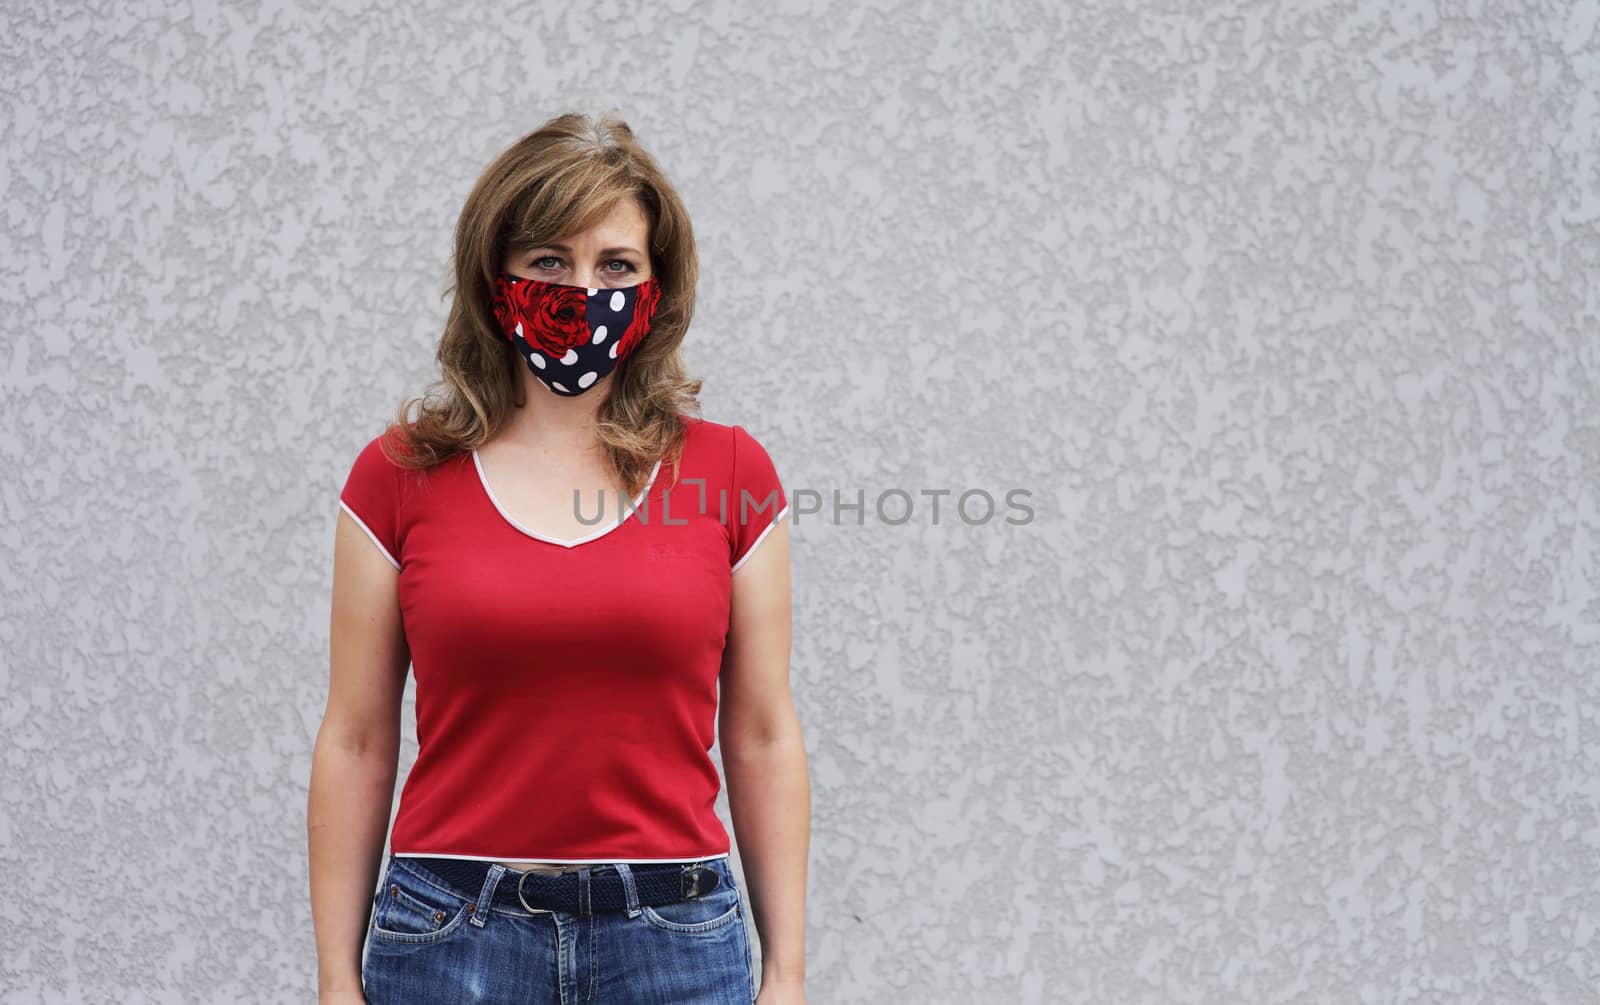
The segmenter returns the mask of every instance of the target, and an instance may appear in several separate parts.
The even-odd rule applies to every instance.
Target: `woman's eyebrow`
[[[611,247],[600,250],[599,254],[606,255],[623,253],[642,254],[637,249],[630,247]],[[552,242],[535,246],[532,250],[537,250],[543,248],[548,248],[570,253],[572,249],[564,244]]]

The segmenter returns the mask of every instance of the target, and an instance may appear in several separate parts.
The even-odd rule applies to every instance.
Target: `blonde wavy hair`
[[[383,449],[399,466],[422,469],[485,443],[524,401],[520,357],[498,328],[490,305],[493,283],[507,256],[593,227],[621,198],[635,198],[649,221],[649,263],[662,296],[646,337],[613,371],[609,395],[599,407],[597,431],[610,464],[631,497],[641,491],[655,460],[669,458],[675,470],[682,452],[685,414],[698,414],[701,381],[687,377],[680,348],[692,316],[698,273],[696,245],[687,212],[673,186],[621,118],[570,113],[556,116],[510,146],[482,173],[469,194],[457,222],[452,260],[453,279],[443,296],[454,294],[436,356],[442,376],[421,395],[405,398],[386,434]]]

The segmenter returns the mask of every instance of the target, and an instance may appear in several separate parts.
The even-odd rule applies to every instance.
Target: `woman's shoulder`
[[[687,425],[684,450],[685,458],[692,458],[695,468],[716,474],[721,479],[738,476],[740,472],[770,468],[772,461],[762,438],[754,434],[743,424],[730,421],[718,421],[695,416],[684,416]]]
[[[679,415],[685,425],[685,452],[692,452],[708,461],[731,460],[738,435],[736,424],[709,419],[696,415]]]
[[[357,452],[353,466],[367,478],[384,479],[402,482],[417,482],[437,475],[444,469],[470,459],[471,451],[465,448],[445,449],[436,444],[422,443],[412,437],[417,425],[414,421],[403,427],[396,423],[391,423],[366,441]]]
[[[756,439],[744,425],[730,421],[718,421],[697,416],[681,415],[686,427],[686,437],[730,447],[737,441]]]
[[[727,425],[701,416],[684,413],[680,413],[679,417],[685,427],[686,436],[690,438],[705,438],[723,435],[731,428]]]

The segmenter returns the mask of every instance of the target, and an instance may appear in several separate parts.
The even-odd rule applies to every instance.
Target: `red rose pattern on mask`
[[[634,308],[633,316],[621,338],[617,354],[619,358],[624,357],[634,349],[648,331],[659,302],[660,295],[659,286],[652,278],[641,290]]]
[[[659,286],[654,276],[635,286],[616,288],[590,288],[549,282],[500,273],[492,295],[492,310],[503,335],[514,344],[533,374],[556,393],[569,396],[579,394],[598,383],[644,339],[660,299]]]

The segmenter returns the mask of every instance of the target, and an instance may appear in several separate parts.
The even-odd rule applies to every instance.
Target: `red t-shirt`
[[[357,456],[338,500],[398,570],[399,603],[413,666],[418,754],[401,794],[389,847],[390,855],[563,862],[668,861],[713,858],[729,853],[729,838],[713,809],[721,781],[708,751],[714,742],[719,672],[729,626],[731,575],[787,513],[787,499],[766,449],[743,428],[685,416],[686,441],[676,485],[672,464],[659,460],[633,511],[611,491],[604,498],[603,520],[578,540],[556,541],[516,525],[499,507],[471,450],[421,472],[402,469],[385,457],[377,436]],[[602,504],[594,491],[580,497],[578,513],[592,517]]]

